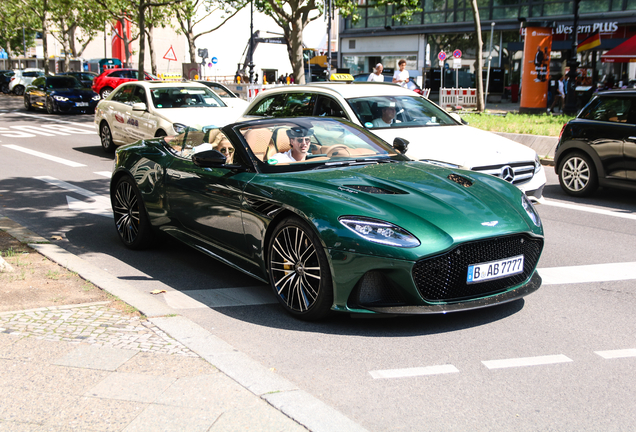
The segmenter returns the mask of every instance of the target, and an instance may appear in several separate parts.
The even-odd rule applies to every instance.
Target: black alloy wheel
[[[279,301],[286,310],[295,317],[305,320],[311,321],[323,319],[329,314],[333,301],[333,288],[332,279],[327,259],[321,244],[316,235],[302,220],[296,217],[289,217],[281,222],[274,230],[269,247],[268,260],[270,283]]]
[[[54,102],[52,98],[48,97],[47,97],[45,105],[46,105],[46,110],[48,114],[55,114],[57,110]]]
[[[24,104],[27,111],[32,111],[33,109],[32,104],[31,106],[30,98],[28,94],[25,94],[24,97]]]
[[[18,85],[13,88],[13,93],[19,96],[24,94],[25,87],[21,85]]]
[[[559,166],[559,181],[562,188],[567,194],[579,197],[588,196],[595,192],[598,186],[598,179],[595,167],[589,156],[581,152],[572,152],[566,156]]]
[[[123,177],[117,183],[115,190],[112,194],[111,198],[111,202],[114,214],[115,224],[119,237],[126,247],[135,250],[145,249],[152,244],[154,236],[142,199],[141,195],[134,181],[129,177]]]
[[[102,100],[107,98],[113,90],[112,88],[108,87],[103,87],[100,92],[100,96]]]
[[[100,138],[102,146],[105,151],[112,154],[115,150],[115,146],[113,142],[112,137],[111,131],[106,121],[103,121],[100,126]]]

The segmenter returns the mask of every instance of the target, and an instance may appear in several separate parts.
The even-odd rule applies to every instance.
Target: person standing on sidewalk
[[[410,79],[409,72],[405,69],[406,63],[406,59],[401,59],[398,63],[399,70],[394,72],[392,83],[397,83],[401,86],[405,88]]]
[[[384,77],[382,73],[383,71],[383,65],[379,62],[375,67],[373,72],[369,75],[367,81],[372,82],[384,82]]]
[[[557,91],[552,104],[548,110],[548,112],[553,112],[554,107],[558,102],[560,105],[561,112],[563,112],[565,101],[564,78],[564,75],[562,75],[557,83],[558,84]]]

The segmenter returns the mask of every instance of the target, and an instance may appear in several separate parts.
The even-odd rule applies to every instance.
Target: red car
[[[99,94],[103,100],[118,86],[126,82],[138,80],[138,70],[132,69],[116,68],[118,69],[110,69],[105,71],[93,80],[92,90]],[[145,80],[159,80],[159,78],[145,71]]]

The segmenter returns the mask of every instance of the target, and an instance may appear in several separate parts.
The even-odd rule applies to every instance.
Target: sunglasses
[[[224,147],[219,150],[221,153],[226,154],[226,153],[233,154],[235,150],[233,149],[235,148],[226,148]]]
[[[303,138],[294,138],[296,141],[302,143],[303,141],[307,143],[311,143],[311,138],[307,137]]]

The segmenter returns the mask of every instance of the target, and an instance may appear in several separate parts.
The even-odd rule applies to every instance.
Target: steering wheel
[[[343,145],[335,145],[331,146],[326,155],[326,156],[330,158],[334,156],[334,154],[338,152],[340,150],[344,150],[348,153],[347,154],[346,156],[350,156],[349,148],[347,146]]]

